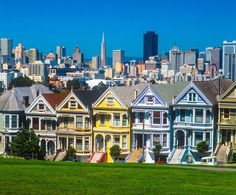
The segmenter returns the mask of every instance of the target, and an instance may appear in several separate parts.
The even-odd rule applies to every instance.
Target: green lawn
[[[64,162],[51,162],[35,161],[13,160],[0,160],[0,194],[25,194],[29,193],[38,194],[236,194],[236,172],[225,172],[196,170],[175,168],[170,166],[164,165],[127,164],[91,164]]]

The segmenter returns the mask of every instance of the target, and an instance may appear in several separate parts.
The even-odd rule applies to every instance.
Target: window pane
[[[127,148],[127,137],[128,136],[124,135],[122,137],[122,148]]]
[[[153,111],[153,124],[160,124],[160,112],[159,111],[155,111],[154,113]]]
[[[203,141],[203,133],[201,132],[195,132],[195,145],[196,145],[201,142]]]
[[[167,124],[167,113],[165,113],[167,112],[163,113],[163,124]]]
[[[116,135],[112,138],[114,138],[114,140],[113,144],[116,145],[120,145],[120,136],[116,136]]]
[[[12,117],[12,128],[16,128],[17,126],[17,116],[15,115],[13,116]]]
[[[167,134],[163,134],[163,147],[167,147]]]
[[[76,116],[76,128],[82,128],[83,126],[83,117],[81,116]]]
[[[6,115],[5,118],[5,127],[8,128],[9,128],[9,115]]]
[[[123,115],[122,120],[122,126],[127,126],[127,116],[125,115]]]
[[[85,137],[85,150],[89,150],[89,137]]]
[[[185,111],[186,110],[182,109],[180,111],[180,121],[183,122],[185,121]]]
[[[210,145],[210,133],[208,131],[206,134],[206,142],[209,147]]]
[[[41,120],[41,130],[45,130],[45,120]]]
[[[39,130],[39,118],[33,118],[33,129],[35,130]]]
[[[203,123],[203,110],[201,109],[196,109],[195,116],[195,122],[198,123]]]
[[[211,113],[208,109],[206,112],[206,123],[210,123],[211,121]]]
[[[113,117],[114,115],[113,121],[113,125],[116,126],[120,126],[120,114],[114,114]]]
[[[160,135],[159,134],[155,134],[154,136],[153,134],[153,146],[156,146],[154,145],[160,144]]]
[[[227,109],[224,109],[224,118],[229,118],[229,111],[231,110]]]
[[[141,112],[139,114],[139,122],[142,123],[144,122],[144,114],[145,113]]]
[[[76,140],[76,150],[82,150],[82,137],[77,137]]]
[[[105,115],[100,115],[100,124],[103,125],[105,124]]]

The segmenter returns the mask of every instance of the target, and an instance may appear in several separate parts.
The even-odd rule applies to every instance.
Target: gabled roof
[[[70,92],[71,91],[65,91],[67,92],[59,93],[46,93],[41,95],[45,98],[45,99],[51,106],[54,110],[55,110],[58,105],[67,97]]]
[[[213,81],[193,81],[193,83],[205,96],[212,104],[212,105],[216,105],[217,103],[217,96],[219,93],[219,80],[217,79]],[[220,79],[220,94],[224,93],[233,83],[233,81],[229,79]]]
[[[35,84],[37,85],[33,85],[30,87],[16,87],[10,90],[6,90],[0,98],[0,111],[23,111],[27,108],[26,107],[23,100],[24,100],[23,96],[28,96],[29,98],[29,104],[31,104],[38,95],[42,93],[52,93],[48,88],[41,84]]]
[[[146,83],[142,83],[134,86],[123,86],[111,87],[109,88],[118,98],[123,103],[128,107],[132,106],[131,105],[131,102],[136,98],[135,95],[136,92],[138,96],[147,86],[147,84]]]
[[[178,96],[183,90],[190,82],[186,81],[181,81],[183,82],[179,82],[171,84],[157,84],[151,85],[151,88],[169,105],[173,104],[172,103],[172,99]]]
[[[93,103],[96,102],[97,99],[103,94],[106,89],[104,87],[103,89],[87,90],[82,90],[74,91],[74,93],[83,104],[86,108],[91,108]]]

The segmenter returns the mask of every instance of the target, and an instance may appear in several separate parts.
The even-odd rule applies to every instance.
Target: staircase
[[[223,164],[226,163],[225,160],[226,153],[227,147],[228,146],[223,144],[219,146],[216,156],[218,165],[219,164]]]
[[[61,151],[63,152],[58,152],[56,156],[55,157],[54,161],[63,161],[65,158],[67,154],[67,151]]]
[[[45,156],[45,160],[52,161],[53,161],[56,156],[56,154],[51,154],[53,155],[47,155]]]
[[[179,162],[180,164],[179,159],[182,154],[184,150],[185,149],[176,148],[178,149],[175,149],[174,153],[169,163],[170,164],[179,164]]]
[[[142,154],[142,149],[139,148],[139,149],[134,150],[131,154],[127,162],[129,163],[133,163],[138,162],[138,160]]]
[[[88,162],[93,163],[104,162],[105,153],[103,152],[96,152],[94,153],[93,153],[91,157],[88,161]]]

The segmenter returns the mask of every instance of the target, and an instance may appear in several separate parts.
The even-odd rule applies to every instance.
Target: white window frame
[[[73,99],[74,100],[70,100],[69,103],[69,108],[75,109],[76,107],[77,109],[77,101]],[[75,105],[72,104],[74,104],[75,102]],[[73,102],[74,103],[72,103],[72,102]]]
[[[154,103],[154,96],[147,96],[146,99],[146,104],[151,105],[155,104]],[[149,101],[149,98],[152,98],[152,101]]]

